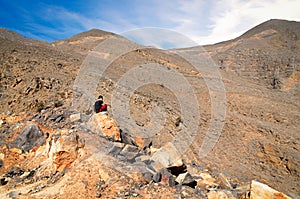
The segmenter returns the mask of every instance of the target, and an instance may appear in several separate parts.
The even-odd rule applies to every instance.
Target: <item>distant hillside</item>
[[[210,54],[222,70],[232,71],[242,76],[254,79],[266,85],[271,88],[277,88],[287,90],[294,88],[300,79],[299,73],[300,69],[300,22],[277,20],[273,19],[263,23],[251,29],[239,37],[232,40],[223,42],[213,45],[203,46]],[[195,47],[191,49],[198,49]]]
[[[14,42],[21,43],[27,45],[48,45],[48,43],[44,41],[34,39],[26,38],[19,34],[10,30],[4,28],[0,28],[0,39],[5,39],[3,40]]]

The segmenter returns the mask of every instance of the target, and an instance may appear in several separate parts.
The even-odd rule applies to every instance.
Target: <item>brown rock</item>
[[[208,188],[210,186],[218,186],[217,182],[216,184],[216,179],[212,177],[209,173],[204,172],[200,174],[200,176],[202,179],[197,182],[197,187],[201,189],[202,188]]]
[[[22,154],[22,150],[17,148],[12,148],[8,150],[10,151],[10,152],[18,154]]]
[[[70,115],[70,118],[69,118],[71,122],[76,122],[81,120],[81,114],[79,113],[74,114]]]
[[[52,136],[49,153],[49,158],[52,159],[53,166],[54,166],[56,171],[61,172],[62,172],[64,168],[69,168],[74,161],[75,161],[77,157],[78,149],[83,146],[83,141],[80,140],[77,134],[71,131],[65,130],[61,130],[54,135]]]
[[[147,139],[145,139],[137,137],[133,137],[133,138],[135,141],[135,142],[140,149],[142,149],[149,148],[151,144],[151,140]]]
[[[210,199],[236,199],[231,193],[231,192],[224,190],[220,190],[222,191],[211,191],[207,193],[207,198]]]
[[[120,128],[119,130],[118,125],[116,121],[106,115],[104,115],[100,113],[99,113],[92,116],[87,125],[95,134],[99,134],[98,133],[113,139],[115,141],[121,141]]]
[[[270,187],[269,186],[259,182],[253,180],[251,183],[251,188],[250,199],[271,199],[269,198],[278,199],[292,199],[286,195],[285,194],[275,190]]]
[[[171,186],[171,187],[175,185],[175,179],[173,175],[166,169],[163,169],[161,172],[160,170],[161,176],[160,182],[165,185],[170,186]]]

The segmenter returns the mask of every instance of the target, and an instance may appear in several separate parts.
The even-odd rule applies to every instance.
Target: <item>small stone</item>
[[[9,151],[13,153],[20,154],[22,154],[22,150],[18,148],[10,148]]]
[[[70,121],[73,122],[77,122],[81,121],[81,114],[79,113],[75,114],[70,115]]]
[[[146,173],[142,173],[143,179],[144,182],[148,183],[152,181],[153,179],[153,174],[150,172],[144,172]]]
[[[0,119],[0,127],[4,124],[6,123],[5,120]]]
[[[19,194],[20,193],[16,191],[12,191],[8,193],[8,196],[13,199],[14,199],[18,198]]]
[[[44,109],[42,109],[41,112],[42,115],[46,113],[48,111]]]
[[[256,155],[258,156],[256,157],[263,158],[264,157],[264,153],[263,153],[259,151]]]
[[[187,191],[183,191],[181,192],[184,197],[188,197],[190,195]]]
[[[126,144],[135,145],[136,147],[136,144],[134,140],[130,135],[130,132],[129,134],[127,129],[124,130],[120,130],[121,142]]]
[[[161,174],[162,173],[158,172],[154,174],[156,175],[153,176],[153,180],[156,184],[157,183],[161,180]]]
[[[185,178],[188,173],[186,172],[187,173],[179,174],[179,175],[176,179],[175,181],[179,184],[183,184],[181,183],[183,182]]]
[[[139,148],[136,147],[132,145],[126,145],[123,149],[122,151],[125,152],[129,152],[138,153],[139,152]]]
[[[110,154],[114,156],[116,156],[121,152],[125,145],[124,143],[114,142],[109,150],[108,154]]]
[[[120,155],[124,156],[125,157],[127,161],[136,161],[134,160],[137,155],[138,155],[139,151],[140,150],[136,147],[131,145],[126,145],[120,153]]]
[[[25,171],[20,177],[22,178],[26,177],[31,173],[29,171]]]
[[[147,164],[149,163],[150,165],[150,156],[144,155],[140,155],[142,156],[139,156],[135,158],[136,162],[143,162]]]
[[[152,141],[150,139],[146,138],[134,137],[134,140],[137,146],[141,149],[145,150],[146,148],[150,148],[151,144],[152,146]]]
[[[176,179],[175,181],[180,184],[189,186],[194,188],[195,187],[197,183],[193,178],[187,171],[186,173],[180,174],[179,175]]]
[[[196,186],[200,189],[205,188],[208,186],[217,186],[219,185],[214,182],[217,181],[213,178],[209,178],[207,179],[203,179],[198,181]]]
[[[2,186],[7,184],[8,182],[9,181],[5,178],[1,178],[0,181],[0,185]]]
[[[171,187],[175,186],[175,179],[173,175],[166,169],[164,169],[160,171],[161,175],[161,179],[160,182],[165,185],[171,186]]]

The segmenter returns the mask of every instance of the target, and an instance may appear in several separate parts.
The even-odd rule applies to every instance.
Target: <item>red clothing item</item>
[[[107,111],[107,106],[108,105],[104,104],[100,107],[99,112]]]

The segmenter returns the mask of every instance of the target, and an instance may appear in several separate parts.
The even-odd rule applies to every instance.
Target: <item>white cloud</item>
[[[213,13],[210,17],[212,24],[212,30],[210,34],[206,36],[199,37],[196,35],[192,36],[199,42],[204,44],[211,43],[219,42],[235,38],[256,25],[261,23],[270,19],[300,20],[300,14],[299,10],[300,6],[300,1],[296,0],[270,0],[266,1],[254,0],[247,1],[241,0],[223,0],[215,2],[215,4],[212,13]]]
[[[93,6],[94,12],[87,10],[81,13],[72,11],[67,8],[45,5],[43,10],[39,11],[39,17],[53,25],[53,26],[42,25],[34,20],[27,24],[33,29],[40,30],[57,36],[66,35],[71,35],[94,28],[97,28],[117,33],[121,33],[127,31],[138,28],[155,27],[178,32],[194,40],[199,44],[209,44],[223,41],[235,38],[256,25],[272,18],[292,20],[300,21],[300,0],[268,0],[264,1],[258,0],[214,0],[210,1],[200,0],[191,0],[187,1],[179,0],[169,0],[164,1],[154,0],[152,1],[129,1],[128,5],[120,6],[116,6],[117,2],[108,5],[100,3]],[[163,36],[161,37],[157,36],[158,43],[162,43]],[[181,39],[177,40],[184,43]]]
[[[136,24],[138,28],[148,27],[149,21],[157,21],[157,28],[167,28],[185,35],[200,44],[211,44],[235,38],[248,30],[261,23],[270,19],[300,20],[300,13],[298,9],[300,6],[300,1],[296,0],[268,0],[264,1],[258,0],[229,0],[207,1],[202,0],[182,1],[179,0],[175,1],[163,1],[163,3],[156,1],[152,2],[150,10],[151,12],[151,16],[145,11],[139,13],[147,17],[140,17],[141,20]],[[139,10],[143,9],[145,5],[136,5],[134,9]]]

